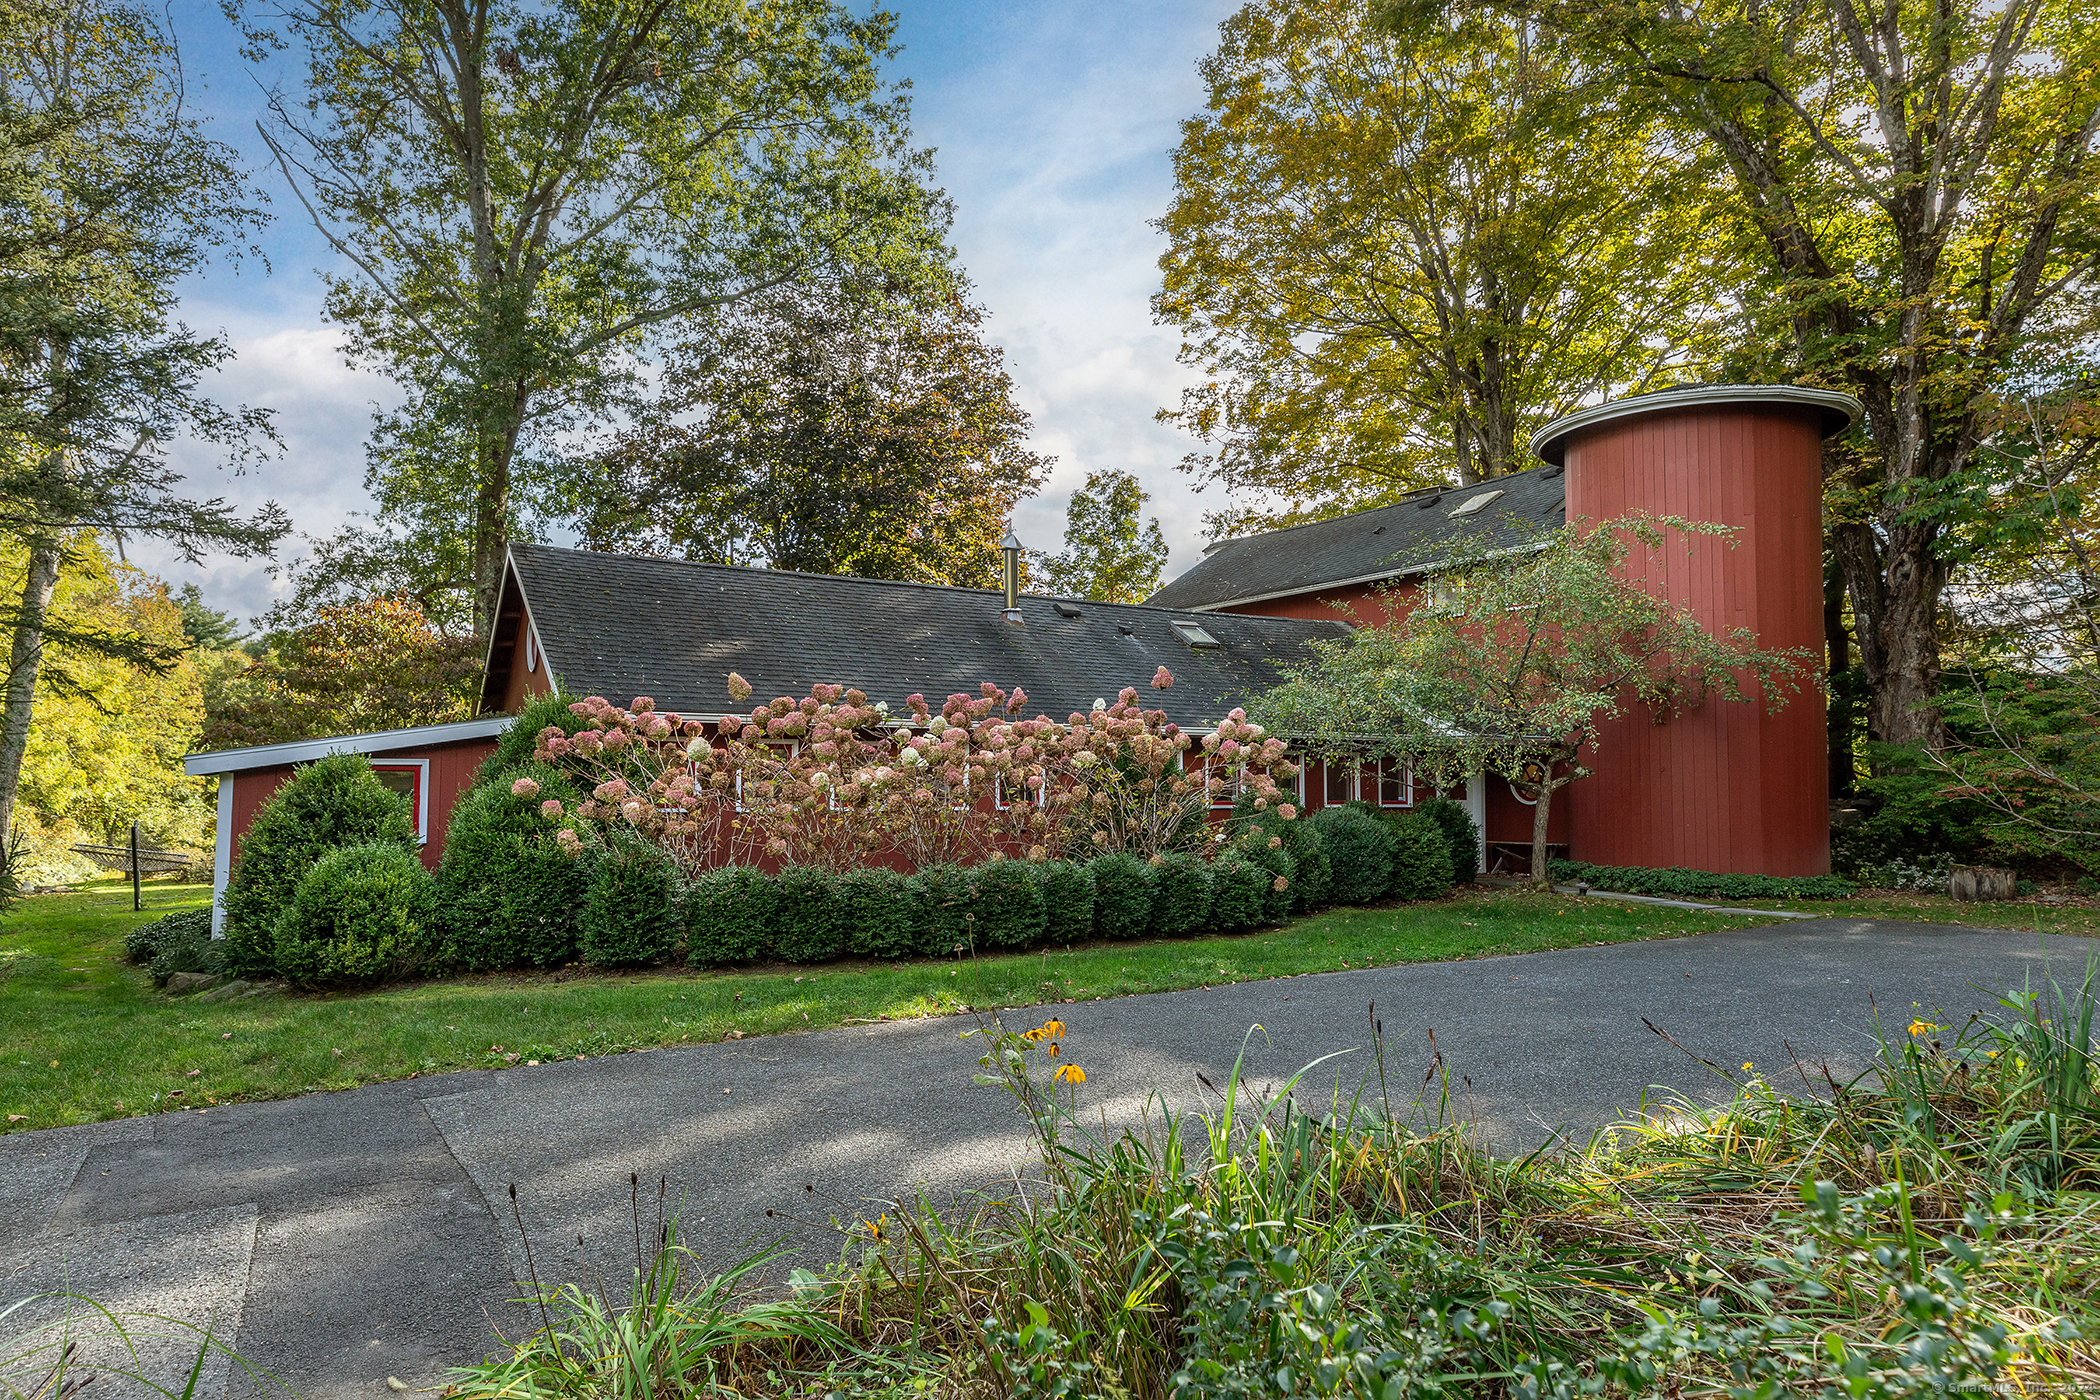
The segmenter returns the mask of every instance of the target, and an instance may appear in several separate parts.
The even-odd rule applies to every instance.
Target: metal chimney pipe
[[[1005,620],[1015,625],[1024,625],[1018,606],[1020,582],[1020,558],[1023,546],[1010,527],[999,545],[1002,555],[1002,580]]]

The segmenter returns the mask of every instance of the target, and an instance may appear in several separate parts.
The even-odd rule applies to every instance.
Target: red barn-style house
[[[1821,444],[1856,418],[1858,403],[1845,395],[1788,386],[1715,386],[1638,396],[1584,410],[1549,424],[1532,443],[1543,465],[1471,487],[1434,489],[1340,518],[1211,544],[1201,561],[1141,606],[641,558],[523,544],[512,546],[485,669],[479,718],[447,725],[190,755],[186,772],[220,777],[215,883],[222,891],[242,833],[296,765],[339,750],[367,753],[384,781],[410,796],[426,863],[435,865],[454,800],[523,702],[556,689],[623,702],[647,694],[664,710],[714,718],[730,706],[724,680],[735,670],[762,695],[803,695],[817,681],[851,684],[899,709],[906,694],[974,693],[982,680],[1029,692],[1028,710],[1062,717],[1169,667],[1177,685],[1147,700],[1199,735],[1233,705],[1274,682],[1277,665],[1303,658],[1307,642],[1385,620],[1388,589],[1401,601],[1420,582],[1395,563],[1464,530],[1508,531],[1646,512],[1735,526],[1736,548],[1634,559],[1641,575],[1715,629],[1750,628],[1767,648],[1821,645]],[[1827,873],[1827,778],[1823,707],[1799,701],[1774,716],[1753,705],[1708,705],[1658,725],[1633,714],[1607,728],[1590,778],[1571,786],[1553,814],[1550,839],[1576,858],[1601,863],[1795,875]],[[1403,766],[1312,760],[1297,781],[1306,809],[1358,799],[1401,808],[1428,798]],[[1493,858],[1528,860],[1531,813],[1504,779],[1476,775],[1463,794]]]

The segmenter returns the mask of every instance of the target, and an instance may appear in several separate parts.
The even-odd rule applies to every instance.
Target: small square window
[[[1505,494],[1501,489],[1481,493],[1470,497],[1449,513],[1449,518],[1455,519],[1477,514]]]
[[[1329,758],[1324,764],[1324,803],[1328,806],[1343,805],[1357,798],[1357,776],[1359,764],[1354,760],[1342,760]]]
[[[427,841],[427,761],[376,763],[372,765],[374,774],[383,787],[404,797],[407,801],[415,839],[420,844]]]
[[[1198,648],[1215,648],[1221,645],[1205,628],[1195,621],[1177,619],[1170,624],[1185,643]]]

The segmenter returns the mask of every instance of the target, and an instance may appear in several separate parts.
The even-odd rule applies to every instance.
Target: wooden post
[[[130,825],[130,840],[129,845],[131,878],[134,897],[134,912],[142,910],[139,854],[138,827],[135,821]]]

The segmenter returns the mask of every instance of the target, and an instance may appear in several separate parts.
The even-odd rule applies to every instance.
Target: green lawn
[[[1694,933],[1764,920],[1501,891],[1467,891],[1432,903],[1328,911],[1271,931],[1232,937],[1108,944],[955,963],[844,964],[725,973],[673,969],[617,976],[580,970],[449,978],[359,995],[286,997],[211,1005],[163,997],[122,955],[122,935],[139,920],[207,902],[207,888],[148,885],[145,914],[132,914],[128,887],[101,883],[82,893],[30,897],[0,919],[0,987],[0,1111],[15,1131],[242,1100],[268,1099],[426,1073],[561,1058],[827,1027],[853,1020],[910,1018],[1053,1000],[1077,1000],[1371,966],[1494,955]],[[1840,903],[1831,912],[1865,914],[1869,909]]]

